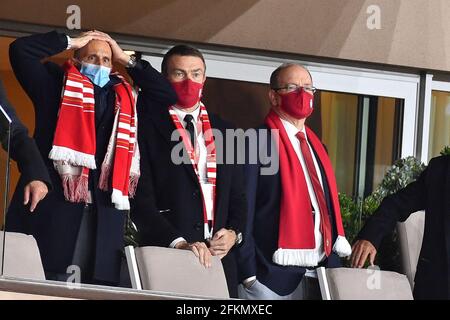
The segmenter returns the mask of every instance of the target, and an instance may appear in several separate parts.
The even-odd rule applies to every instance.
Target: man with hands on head
[[[108,34],[96,30],[83,33],[75,38],[55,31],[43,34],[37,34],[17,39],[10,45],[10,60],[15,74],[21,85],[33,102],[36,122],[34,138],[48,169],[54,190],[40,204],[31,216],[22,201],[23,195],[19,186],[14,196],[7,217],[6,230],[33,234],[38,243],[47,279],[65,281],[72,273],[68,267],[77,266],[83,282],[112,285],[118,285],[122,257],[124,225],[129,203],[129,197],[133,195],[139,178],[139,149],[135,138],[138,122],[136,108],[144,104],[149,107],[153,104],[171,104],[177,99],[168,81],[148,63],[126,54]],[[62,67],[45,59],[68,49],[75,50],[73,59],[69,59]],[[139,87],[139,94],[136,103],[136,91],[120,74],[111,72],[114,62],[125,67],[135,86]]]

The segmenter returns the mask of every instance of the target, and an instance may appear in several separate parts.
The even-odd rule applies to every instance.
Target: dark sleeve
[[[430,161],[428,168],[424,170],[418,179],[396,193],[385,198],[381,203],[379,207],[375,212],[368,220],[356,238],[370,241],[376,248],[378,248],[382,240],[388,233],[393,231],[398,221],[403,222],[414,212],[425,209],[426,203],[426,177],[430,167],[432,165]]]
[[[154,187],[147,146],[145,142],[145,130],[140,130],[139,134],[140,160],[140,164],[141,174],[135,196],[132,202],[131,219],[136,224],[139,234],[139,243],[141,246],[152,245],[168,247],[171,242],[182,235],[163,215],[159,213],[156,203]]]
[[[243,243],[237,250],[237,261],[239,273],[238,278],[239,283],[248,278],[256,275],[256,247],[255,240],[253,236],[253,230],[255,211],[256,194],[259,171],[259,164],[246,164],[244,168],[246,188],[247,210],[247,217],[246,226],[243,232]]]
[[[16,77],[21,85],[33,102],[40,101],[45,101],[47,93],[51,93],[61,95],[60,91],[55,93],[62,84],[63,71],[58,65],[48,62],[43,64],[42,60],[49,57],[64,51],[67,47],[67,37],[63,34],[54,31],[43,34],[37,34],[16,39],[10,46],[9,53],[11,64]]]
[[[257,191],[261,169],[261,163],[254,153],[261,154],[263,153],[259,151],[263,144],[258,137],[256,148],[250,145],[248,140],[246,143],[246,159],[244,169],[244,175],[247,206],[247,213],[246,228],[244,229],[243,244],[237,249],[238,279],[240,283],[244,280],[252,276],[256,276],[257,269],[256,262],[256,251],[257,245],[253,236],[253,232],[256,207]],[[270,143],[271,139],[269,135],[267,143]]]
[[[28,131],[17,116],[14,109],[7,99],[7,98],[0,81],[0,104],[12,121],[10,128],[11,128],[10,141],[10,147],[9,149],[11,158],[17,162],[18,168],[26,185],[27,184],[32,181],[38,180],[46,183],[50,191],[51,188],[51,182],[46,165],[45,164],[34,140],[28,135]],[[7,140],[2,138],[2,146],[5,150],[7,147]],[[8,128],[2,128],[2,137],[6,129]]]
[[[244,233],[246,224],[247,214],[247,203],[245,191],[244,180],[244,171],[242,165],[234,164],[233,169],[230,194],[229,201],[229,212],[227,224],[227,227],[239,230]]]
[[[149,62],[144,60],[139,60],[135,67],[126,69],[134,82],[141,90],[139,94],[138,103],[140,105],[145,109],[156,105],[166,107],[175,104],[177,100],[176,94],[168,80],[159,72],[151,66]]]

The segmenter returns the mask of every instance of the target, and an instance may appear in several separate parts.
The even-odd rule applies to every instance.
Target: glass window
[[[446,146],[450,145],[450,92],[440,91],[432,91],[431,111],[430,118],[429,150],[428,155],[428,159],[432,158],[439,155],[441,150]]]

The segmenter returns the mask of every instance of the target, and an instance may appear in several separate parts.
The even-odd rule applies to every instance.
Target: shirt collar
[[[194,111],[190,112],[186,112],[181,109],[176,108],[176,106],[173,107],[173,109],[183,124],[184,126],[184,117],[188,114],[192,115],[194,119],[194,120],[196,123],[200,112],[200,103],[197,108]]]
[[[288,135],[288,136],[295,137],[298,132],[303,132],[308,141],[307,136],[305,128],[305,126],[303,126],[302,130],[298,130],[298,128],[294,125],[288,121],[280,117],[280,119]]]

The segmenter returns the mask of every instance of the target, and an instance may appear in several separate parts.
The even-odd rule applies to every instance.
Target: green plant
[[[444,156],[445,155],[450,155],[450,146],[445,146],[440,152],[440,154]]]
[[[372,200],[379,203],[387,196],[396,192],[405,187],[410,183],[416,180],[418,176],[422,173],[426,166],[421,162],[413,156],[405,157],[394,162],[393,166],[387,171],[381,183],[373,192],[369,197],[371,196],[375,199]]]
[[[352,243],[365,222],[376,210],[379,206],[382,200],[387,196],[395,193],[417,179],[421,172],[425,169],[425,165],[414,157],[411,156],[395,161],[392,167],[386,173],[382,181],[372,193],[364,199],[354,199],[344,194],[339,194],[339,199],[343,223],[348,241]],[[397,237],[395,231],[387,237],[379,249],[379,254],[377,257],[378,263],[384,269],[395,270],[395,266],[398,264],[399,254],[397,247]]]
[[[347,240],[348,240],[351,244],[359,231],[361,224],[360,217],[361,219],[360,211],[357,205],[353,199],[347,195],[343,193],[339,193],[339,200],[342,220]]]

